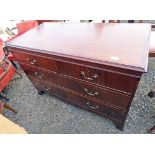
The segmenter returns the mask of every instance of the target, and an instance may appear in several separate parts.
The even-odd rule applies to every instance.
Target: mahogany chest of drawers
[[[142,74],[147,71],[149,38],[150,32],[150,24],[93,24],[85,23],[87,24],[55,23],[42,23],[40,26],[29,31],[9,42],[5,45],[8,49],[15,57],[31,81],[38,91],[39,94],[46,92],[76,106],[77,106],[104,116],[112,120],[118,129],[122,130],[133,98]]]

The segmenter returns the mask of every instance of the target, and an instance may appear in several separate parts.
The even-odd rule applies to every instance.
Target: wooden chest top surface
[[[112,66],[121,67],[133,70],[137,70],[143,72],[147,71],[148,55],[149,44],[150,28],[150,24],[116,24],[111,23],[107,24],[100,23],[96,24],[92,23],[93,24],[87,23],[44,23],[39,26],[27,32],[11,41],[7,43],[7,46],[26,49],[31,49],[36,50],[40,52],[78,59],[89,61],[93,61],[98,63],[112,65]]]

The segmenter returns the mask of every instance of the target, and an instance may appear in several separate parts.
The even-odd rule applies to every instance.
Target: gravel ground
[[[71,105],[67,104],[60,100],[54,97],[49,96],[48,94],[38,95],[36,90],[31,83],[22,70],[23,78],[18,80],[16,75],[4,91],[8,96],[10,98],[9,102],[12,106],[16,108],[18,112],[16,115],[6,110],[4,115],[9,118],[13,121],[24,127],[29,133],[36,133],[69,134],[73,133],[74,134],[92,134],[97,133],[95,134],[116,133],[130,133],[134,134],[139,133],[147,133],[147,129],[151,127],[155,124],[155,99],[151,99],[146,95],[149,91],[155,84],[149,75],[145,73],[140,83],[136,93],[125,124],[124,130],[123,132],[116,129],[112,122],[112,121],[96,114],[91,113],[75,107]],[[149,67],[148,72],[155,75],[155,59],[151,58],[149,61]]]

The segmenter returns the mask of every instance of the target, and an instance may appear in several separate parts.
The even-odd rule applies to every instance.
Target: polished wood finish
[[[75,24],[69,23],[44,23],[39,26],[33,29],[9,42],[10,46],[26,48],[27,49],[34,49],[42,51],[45,53],[56,55],[65,56],[77,59],[82,59],[86,61],[91,60],[102,64],[106,64],[113,65],[119,67],[128,68],[132,70],[145,71],[147,70],[147,60],[149,44],[148,43],[149,40],[150,26],[149,24],[124,24],[120,23],[118,24],[108,23],[104,24],[100,23],[92,24],[94,23],[73,23]]]
[[[97,102],[96,100],[87,98],[80,94],[73,92],[70,90],[63,88],[63,87],[52,84],[47,83],[39,81],[36,79],[29,77],[31,80],[31,81],[38,90],[40,89],[46,91],[44,92],[52,93],[50,94],[58,97],[60,97],[59,98],[72,103],[78,106],[80,106],[90,111],[94,111],[96,113],[103,115],[105,115],[110,118],[119,122],[123,121],[125,116],[126,116],[126,113],[122,111],[118,111],[118,110],[112,107],[108,106],[107,106],[101,102]]]
[[[112,120],[116,125],[116,127],[122,130],[128,112],[138,84],[143,72],[147,71],[148,53],[149,38],[150,32],[150,25],[146,24],[90,24],[50,23],[45,23],[26,33],[6,44],[7,48],[11,51],[27,75],[38,91],[39,94],[46,92],[74,105],[78,106],[82,108],[102,115]]]
[[[33,66],[20,63],[21,66],[27,75],[34,78],[44,82],[49,81],[55,84],[79,93],[84,95],[90,98],[94,98],[97,100],[103,101],[107,104],[109,105],[111,104],[119,109],[126,111],[127,108],[131,98],[131,95],[122,93],[123,92],[116,92],[115,90],[101,87],[89,83],[89,84],[84,81],[61,75],[61,74],[59,75],[55,73],[54,72],[41,70],[40,68],[33,67]]]
[[[14,54],[14,55],[19,62],[22,62],[30,65],[37,66],[41,68],[46,68],[44,69],[55,71],[56,73],[56,67],[54,63],[53,59],[51,59],[44,57],[38,56],[34,54],[21,53],[21,52],[16,51]]]

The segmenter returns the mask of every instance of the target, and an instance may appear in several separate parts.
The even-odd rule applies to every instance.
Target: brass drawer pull
[[[89,102],[87,102],[86,105],[90,107],[90,108],[95,110],[100,108],[99,107],[98,105],[93,105]]]
[[[37,76],[40,80],[41,79],[44,77],[44,74],[40,74],[37,72],[34,73],[36,77]]]
[[[31,65],[35,65],[36,64],[36,60],[34,59],[27,58],[27,60]]]
[[[93,75],[90,79],[90,77],[86,77],[86,75],[84,71],[81,71],[81,74],[83,77],[84,78],[91,81],[95,80],[98,76],[97,74]]]
[[[95,92],[89,92],[87,88],[84,88],[84,90],[87,94],[91,96],[95,96],[99,94],[98,93],[97,91]]]

